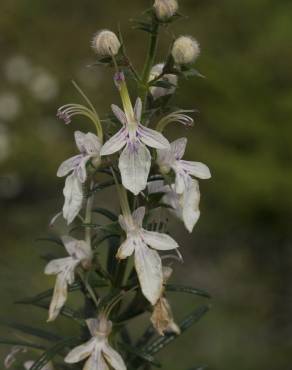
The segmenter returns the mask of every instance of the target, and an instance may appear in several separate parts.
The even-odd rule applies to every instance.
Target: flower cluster
[[[69,292],[77,288],[85,295],[84,318],[88,328],[82,327],[82,337],[85,342],[72,349],[65,357],[66,364],[73,364],[86,360],[83,370],[125,370],[127,361],[120,356],[113,339],[122,327],[113,325],[124,317],[132,317],[132,312],[123,312],[122,302],[126,294],[132,300],[128,307],[129,311],[141,313],[151,311],[150,321],[160,336],[166,333],[181,334],[180,327],[175,323],[166,288],[173,270],[168,260],[180,256],[179,245],[167,230],[168,212],[182,221],[187,229],[191,233],[200,216],[199,204],[200,196],[198,179],[208,179],[212,176],[207,166],[200,162],[183,160],[187,144],[186,137],[181,137],[170,143],[164,133],[170,123],[181,123],[181,130],[193,126],[194,120],[190,115],[195,110],[175,109],[170,105],[170,98],[175,94],[179,78],[186,70],[190,70],[200,51],[198,43],[192,37],[181,36],[176,39],[165,62],[154,65],[152,51],[156,49],[158,29],[178,16],[178,4],[176,0],[155,0],[150,19],[152,34],[149,54],[142,76],[137,73],[125,52],[122,41],[112,31],[103,30],[96,33],[92,45],[100,63],[114,68],[113,80],[121,99],[122,107],[112,104],[110,119],[100,120],[94,106],[79,87],[75,85],[87,104],[67,104],[58,109],[57,116],[67,124],[71,123],[73,116],[78,115],[94,124],[97,133],[74,131],[75,142],[79,153],[64,161],[57,170],[57,177],[66,177],[63,193],[65,200],[61,214],[69,226],[75,224],[67,235],[62,235],[59,240],[67,252],[67,256],[51,259],[43,271],[48,275],[56,275],[55,287],[50,298],[48,322],[54,320],[65,312]],[[119,215],[106,209],[94,208],[96,192],[113,184],[119,203]],[[130,72],[136,81],[139,93],[134,104],[129,92],[126,77]],[[107,267],[103,267],[98,248],[105,239],[109,239]],[[94,212],[99,212],[111,220],[109,224],[101,225],[95,222]],[[96,281],[100,281],[109,288],[106,295],[97,289]],[[50,361],[43,369],[54,368]],[[110,131],[119,124],[115,132]],[[102,182],[105,175],[110,178]],[[109,120],[115,125],[108,125]]]

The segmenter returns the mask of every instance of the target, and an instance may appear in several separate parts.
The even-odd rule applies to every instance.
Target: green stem
[[[152,22],[153,29],[151,33],[149,47],[147,59],[144,68],[142,76],[142,86],[141,91],[140,93],[143,104],[144,110],[147,104],[148,84],[149,77],[151,69],[153,66],[157,49],[158,39],[159,24],[156,20],[154,16]]]
[[[92,216],[92,209],[94,198],[93,194],[91,191],[95,182],[91,181],[90,186],[90,194],[87,199],[86,206],[84,223],[89,225],[91,224]],[[85,227],[85,240],[91,247],[91,227]]]

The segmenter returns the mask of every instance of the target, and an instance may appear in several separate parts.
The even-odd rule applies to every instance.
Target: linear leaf
[[[144,349],[145,352],[151,355],[153,355],[158,352],[178,337],[176,334],[172,333],[170,334],[166,334],[165,336],[157,338]],[[182,333],[195,323],[197,322],[209,311],[210,307],[205,305],[199,307],[195,310],[180,323],[181,334]]]
[[[37,349],[44,350],[47,348],[41,345],[24,341],[14,340],[7,339],[1,338],[0,339],[0,344],[15,346],[18,346],[32,348]]]
[[[77,342],[77,338],[75,337],[67,338],[59,342],[47,350],[41,355],[37,361],[36,360],[30,369],[31,370],[40,370],[52,359],[65,348]]]
[[[106,217],[112,221],[114,222],[118,221],[118,219],[117,215],[110,211],[104,208],[101,208],[100,207],[93,209],[92,212],[101,214],[102,215]]]
[[[106,188],[114,185],[115,184],[114,180],[109,180],[98,184],[92,189],[91,193],[94,193],[98,191],[102,190]]]
[[[206,291],[187,286],[170,284],[167,284],[165,287],[167,291],[178,292],[179,292],[196,295],[207,298],[211,298],[211,297]]]
[[[161,366],[161,364],[157,361],[156,361],[152,355],[145,353],[141,350],[133,347],[127,344],[123,343],[119,343],[119,346],[127,352],[134,355],[156,367],[160,368]]]
[[[8,327],[24,333],[33,336],[51,341],[58,341],[62,339],[59,335],[37,328],[13,322],[5,322],[1,320],[0,325],[6,326]]]
[[[45,241],[60,245],[61,246],[63,246],[63,243],[60,238],[53,236],[48,236],[46,237],[40,237],[35,240],[38,241]]]

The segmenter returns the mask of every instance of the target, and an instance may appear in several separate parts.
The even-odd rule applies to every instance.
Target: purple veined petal
[[[94,134],[90,132],[88,132],[85,136],[84,138],[83,145],[87,154],[91,156],[98,155],[99,155],[100,151],[102,145],[100,140],[99,137]]]
[[[175,190],[178,194],[182,194],[184,192],[186,184],[190,177],[179,165],[177,165],[173,167],[176,176],[175,179]]]
[[[137,132],[140,137],[142,142],[148,146],[153,148],[160,149],[169,149],[170,145],[167,139],[160,133],[154,130],[145,127],[139,124]]]
[[[125,113],[116,105],[112,104],[111,107],[114,114],[119,121],[124,125],[128,124],[127,123],[127,121]]]
[[[79,165],[76,169],[76,173],[78,177],[82,184],[83,183],[86,181],[87,177],[86,165],[88,161],[91,157],[90,155],[86,155],[85,157],[84,155],[80,161]]]
[[[126,132],[125,128],[122,128],[113,136],[102,146],[100,154],[101,156],[108,155],[112,154],[118,151],[123,148],[126,144],[126,140],[127,130]]]
[[[86,135],[86,134],[82,133],[84,132],[79,131],[75,131],[74,134],[76,145],[79,151],[82,153],[86,152],[85,146],[84,143]]]
[[[121,154],[119,160],[119,167],[121,174],[122,179],[122,183],[125,188],[129,190],[135,195],[144,190],[147,185],[147,181],[151,165],[151,156],[149,151],[144,144],[137,141],[133,146],[129,142]]]
[[[55,259],[49,262],[46,266],[44,272],[47,275],[53,275],[61,273],[63,271],[65,271],[68,265],[71,265],[72,259],[71,257],[67,257],[63,258]]]
[[[168,235],[167,234],[151,231],[143,230],[142,235],[144,242],[152,248],[156,249],[157,250],[170,250],[174,249],[179,248],[179,246],[175,240]]]
[[[57,171],[57,175],[58,177],[62,177],[66,176],[77,167],[82,159],[82,155],[79,154],[79,155],[74,156],[64,161],[59,167]]]
[[[145,216],[145,207],[139,207],[134,211],[132,215],[133,219],[137,226],[142,227],[143,220]]]
[[[149,301],[153,306],[157,301],[161,295],[163,287],[163,281],[162,266],[160,257],[157,251],[148,248],[142,241],[135,249],[134,262],[135,260],[135,266],[143,294]]]
[[[209,168],[204,164],[200,162],[186,161],[181,160],[180,163],[182,167],[185,171],[191,175],[196,177],[200,179],[207,179],[211,178],[211,174]]]
[[[88,258],[90,258],[91,254],[91,249],[89,245],[83,240],[78,240],[70,236],[66,235],[65,235],[61,237],[62,241],[68,254],[75,259],[82,260]]]
[[[141,121],[142,113],[142,102],[140,97],[138,97],[135,104],[134,109],[134,114],[136,119],[138,123]]]
[[[171,151],[173,155],[176,160],[180,160],[183,156],[184,155],[187,143],[187,138],[179,138],[171,143]]]

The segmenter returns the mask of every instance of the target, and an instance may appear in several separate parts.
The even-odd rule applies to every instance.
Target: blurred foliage
[[[290,366],[292,340],[291,329],[292,291],[289,283],[291,267],[291,202],[292,172],[290,168],[292,156],[292,125],[291,20],[292,2],[285,0],[246,0],[242,2],[227,0],[180,0],[181,11],[188,16],[164,31],[160,41],[158,62],[163,60],[173,35],[193,34],[201,42],[202,54],[197,63],[198,70],[206,77],[180,81],[176,99],[180,107],[200,109],[194,129],[186,131],[180,127],[172,128],[168,136],[187,135],[189,139],[188,157],[209,164],[214,180],[202,184],[202,217],[192,236],[186,236],[181,226],[174,222],[175,231],[180,239],[184,238],[186,264],[179,268],[178,280],[205,288],[214,296],[214,307],[204,320],[177,341],[162,356],[167,369],[176,370],[207,364],[210,369],[283,369]],[[12,302],[19,298],[37,293],[53,283],[43,276],[38,256],[44,249],[34,239],[47,233],[46,226],[50,218],[62,205],[61,193],[63,181],[54,177],[58,164],[75,150],[72,135],[74,129],[91,129],[85,123],[77,120],[68,127],[54,117],[59,105],[80,100],[69,81],[75,78],[94,102],[101,116],[107,114],[111,103],[120,103],[112,81],[112,71],[88,66],[95,61],[90,46],[90,38],[100,28],[116,29],[119,22],[131,59],[140,70],[146,51],[146,37],[144,33],[134,31],[129,20],[151,5],[152,1],[76,0],[3,0],[1,4],[0,25],[0,160],[1,240],[1,280],[2,296],[1,317],[14,318],[19,315],[30,325],[46,321],[44,312],[13,306]],[[173,304],[181,315],[190,301],[183,299]],[[56,329],[66,326],[69,332],[75,330],[65,322],[50,324]],[[111,194],[106,194],[99,206],[113,200]]]

